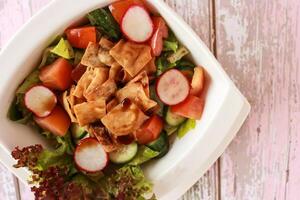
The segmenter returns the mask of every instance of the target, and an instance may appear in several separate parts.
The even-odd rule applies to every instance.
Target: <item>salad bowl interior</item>
[[[191,131],[183,139],[174,139],[169,152],[164,158],[150,163],[145,166],[146,176],[154,183],[154,191],[159,199],[177,199],[202,176],[205,172],[222,153],[238,131],[250,110],[250,105],[234,85],[206,46],[188,25],[161,0],[148,0],[147,4],[164,18],[181,43],[189,49],[193,60],[196,64],[204,67],[209,84],[206,89],[206,103],[202,118],[197,124],[195,129]],[[0,160],[22,180],[26,183],[28,172],[22,169],[16,170],[12,168],[13,161],[9,153],[17,146],[26,146],[34,144],[41,144],[47,147],[47,141],[33,130],[26,126],[11,122],[7,117],[7,113],[17,87],[36,65],[40,60],[43,49],[47,47],[54,36],[62,32],[67,27],[81,18],[87,13],[95,8],[107,6],[112,0],[77,0],[75,4],[73,0],[59,1],[55,0],[34,17],[16,34],[0,54],[0,97],[1,101],[0,108]]]

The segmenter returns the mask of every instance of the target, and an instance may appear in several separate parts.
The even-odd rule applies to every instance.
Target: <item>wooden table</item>
[[[299,199],[300,187],[300,118],[300,0],[165,0],[168,4],[180,14],[193,28],[212,50],[227,72],[252,105],[252,112],[237,136],[220,158],[198,182],[195,186],[188,191],[182,199],[189,200],[197,199],[214,200],[252,199],[257,200],[286,199],[293,200]],[[19,28],[35,13],[51,0],[0,0],[0,47],[4,45]],[[18,197],[25,200],[33,199],[29,195],[28,189],[19,183],[4,167],[0,166],[0,199],[14,200]]]

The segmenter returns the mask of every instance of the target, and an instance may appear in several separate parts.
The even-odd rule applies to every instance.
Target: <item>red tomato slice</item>
[[[166,23],[162,17],[152,17],[153,22],[155,30],[159,30],[162,34],[163,39],[164,38],[167,38],[169,36],[168,29],[168,25],[167,27]]]
[[[138,5],[145,6],[145,5],[142,0],[122,0],[111,4],[109,7],[110,10],[113,16],[118,23],[120,23],[121,22],[123,17],[125,13],[128,9],[130,7],[133,5]]]
[[[171,106],[171,111],[175,114],[188,118],[193,119],[200,119],[202,115],[204,107],[204,100],[201,98],[191,95],[189,95],[185,101],[177,105]]]
[[[163,47],[163,38],[167,38],[168,36],[168,28],[163,18],[161,17],[152,17],[152,19],[154,26],[154,31],[153,36],[152,36],[150,45],[152,50],[152,54],[155,56],[159,56],[161,54]]]
[[[159,136],[163,128],[163,120],[158,115],[154,115],[144,123],[140,129],[135,132],[135,136],[139,144],[147,144],[157,139]]]
[[[67,132],[71,123],[70,119],[68,115],[65,110],[60,107],[61,106],[57,106],[53,109],[52,113],[48,116],[43,118],[37,117],[34,118],[34,119],[38,125],[44,129],[49,131],[54,134],[58,136],[64,136]]]
[[[85,72],[87,68],[87,67],[81,64],[78,64],[72,71],[71,76],[73,81],[78,82],[82,76]]]
[[[71,75],[72,71],[72,66],[66,59],[62,58],[58,58],[55,62],[47,66],[43,67],[40,71],[39,77],[43,84],[47,87],[51,89],[61,90],[65,90],[69,88],[72,83]]]
[[[67,37],[67,39],[73,47],[84,49],[87,48],[88,44],[91,42],[96,43],[96,28],[91,26],[90,27],[86,27],[69,29],[66,30],[65,33]]]

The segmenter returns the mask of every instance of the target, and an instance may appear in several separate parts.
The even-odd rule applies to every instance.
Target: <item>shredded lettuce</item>
[[[150,85],[149,90],[150,88],[150,98],[155,101],[156,101],[159,107],[159,108],[156,112],[158,115],[163,116],[164,112],[164,104],[159,98],[156,93],[155,85]]]
[[[38,67],[38,69],[39,69],[54,62],[58,57],[57,55],[51,52],[51,50],[55,47],[49,47],[45,49],[43,53],[41,62]]]
[[[185,136],[188,132],[196,127],[196,120],[192,119],[189,119],[181,125],[178,130],[178,133],[177,134],[179,138],[181,138]]]
[[[178,127],[176,126],[171,126],[166,123],[165,122],[164,129],[169,137],[171,135],[174,133],[178,130]]]
[[[78,65],[81,61],[84,54],[84,51],[77,49],[76,48],[74,55],[74,65]]]
[[[63,38],[61,38],[57,45],[52,49],[51,48],[50,52],[66,59],[70,59],[74,58],[74,51],[72,47],[71,46],[68,41]]]
[[[133,159],[130,163],[129,161],[129,165],[140,165],[147,162],[148,161],[156,157],[161,153],[156,151],[155,151],[145,146],[140,146],[137,154]]]

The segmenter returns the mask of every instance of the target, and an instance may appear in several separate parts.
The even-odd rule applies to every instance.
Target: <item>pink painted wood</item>
[[[252,113],[237,136],[221,158],[221,199],[263,199],[267,200],[276,199],[283,199],[294,200],[299,199],[300,179],[300,127],[299,123],[300,117],[300,9],[300,0],[254,0],[250,1],[236,0],[216,0],[216,12],[217,54],[218,58],[237,85],[245,94],[252,105]]]
[[[216,51],[218,58],[230,76],[247,97],[252,105],[252,113],[234,141],[221,157],[220,164],[216,163],[190,191],[182,198],[187,200],[198,199],[212,200],[217,199],[231,200],[238,199],[286,199],[291,200],[298,199],[298,191],[300,187],[300,148],[298,144],[300,140],[300,127],[299,123],[300,115],[300,61],[300,2],[296,0],[256,0],[250,1],[234,0],[164,0],[188,22],[211,49]],[[51,0],[0,0],[0,48],[4,45],[14,32],[36,12]],[[16,199],[13,178],[4,168],[0,166],[0,183],[5,183],[5,187],[0,184],[0,195],[5,199]],[[20,190],[24,200],[33,199],[26,185],[21,185]],[[214,45],[214,35],[216,31],[216,44]]]

